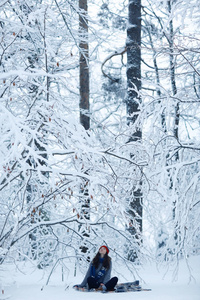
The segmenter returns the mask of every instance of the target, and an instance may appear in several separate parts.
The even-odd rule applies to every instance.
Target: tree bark
[[[141,89],[141,0],[129,0],[128,24],[127,33],[127,86],[128,88],[127,103],[128,124],[132,124],[136,121],[139,111],[139,105],[140,99],[137,92]],[[134,141],[141,137],[142,132],[140,128],[134,133]]]
[[[80,110],[80,122],[87,131],[90,127],[90,117],[88,116],[89,110],[89,55],[88,33],[88,21],[87,17],[88,9],[87,0],[79,0],[79,7],[80,11],[79,16],[79,26],[80,38],[79,47],[80,51],[79,56],[79,66],[80,94],[80,100],[79,104]]]
[[[130,137],[129,141],[140,141],[142,134],[141,126],[136,123],[140,110],[139,105],[141,101],[138,91],[140,91],[141,87],[141,0],[129,0],[128,20],[127,37],[127,89],[128,87],[126,103],[127,111],[127,121],[129,125],[136,125],[135,130],[131,137]],[[140,187],[136,189],[133,185],[133,192],[130,196],[131,199],[129,209],[130,222],[129,231],[137,241],[139,246],[141,242],[142,224],[142,192]],[[136,251],[130,251],[128,254],[128,258],[133,261],[138,257]],[[140,186],[143,184],[140,182]],[[137,223],[137,226],[133,225]]]
[[[79,32],[80,36],[79,49],[79,80],[80,100],[79,104],[80,112],[80,123],[87,131],[90,127],[90,123],[89,110],[90,107],[89,102],[89,54],[88,31],[88,21],[87,17],[88,11],[88,7],[87,0],[79,0]],[[81,218],[85,220],[90,220],[90,200],[87,186],[87,182],[83,182],[83,186],[81,188],[81,192],[83,196],[81,200],[82,203]],[[82,253],[87,253],[88,248],[85,242],[80,247]],[[85,238],[89,238],[89,233],[86,228],[83,234]],[[89,255],[86,259],[90,260]]]

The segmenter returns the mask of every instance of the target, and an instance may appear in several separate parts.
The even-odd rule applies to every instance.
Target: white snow
[[[64,274],[64,282],[61,281],[61,271],[55,273],[51,278],[48,285],[46,286],[47,275],[44,271],[31,268],[23,267],[23,273],[18,270],[14,265],[10,265],[5,270],[4,266],[4,272],[0,271],[1,289],[0,299],[5,299],[10,295],[9,299],[18,300],[65,300],[69,299],[78,300],[86,300],[102,299],[102,297],[111,300],[117,299],[160,300],[200,300],[200,256],[191,257],[192,276],[189,276],[188,270],[183,262],[180,263],[178,277],[176,281],[174,281],[172,272],[168,271],[164,279],[163,278],[163,272],[159,272],[155,265],[149,265],[142,269],[139,274],[146,283],[141,283],[143,288],[151,288],[152,291],[120,293],[110,293],[106,294],[98,293],[86,293],[73,290],[72,285],[82,282],[83,275],[79,271],[76,277],[73,276],[73,267],[70,272]],[[4,294],[1,293],[3,289]],[[26,274],[22,274],[26,271]]]

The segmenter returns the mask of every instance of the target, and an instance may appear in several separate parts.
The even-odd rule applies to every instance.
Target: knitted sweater
[[[100,262],[97,269],[94,271],[96,271],[95,274],[95,278],[97,278],[97,282],[105,284],[110,280],[111,276],[112,263],[110,260],[110,265],[108,269],[106,269],[104,274],[98,279],[97,276],[99,272],[103,267],[103,264]],[[87,286],[87,281],[88,277],[92,276],[91,275],[92,262],[90,264],[87,272],[84,279],[80,285],[80,287],[84,287]]]

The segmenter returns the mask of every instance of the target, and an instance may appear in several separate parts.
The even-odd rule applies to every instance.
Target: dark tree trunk
[[[80,11],[79,18],[80,44],[79,42],[80,52],[79,64],[80,68],[79,70],[80,72],[80,88],[80,100],[79,104],[80,108],[80,122],[87,131],[90,127],[90,117],[88,116],[89,110],[89,55],[88,34],[88,27],[87,10],[88,12],[87,0],[79,0],[79,7]]]
[[[79,78],[80,100],[79,104],[80,112],[80,122],[87,131],[90,127],[90,123],[89,110],[90,107],[89,102],[89,55],[88,32],[88,21],[87,17],[88,9],[87,0],[79,0],[79,11],[80,9],[79,18],[79,32],[80,36],[79,49],[80,49],[79,56]],[[86,220],[90,220],[90,200],[87,186],[88,182],[87,184],[86,180],[81,188],[81,193],[83,196],[81,200],[82,204],[81,218]],[[84,243],[80,246],[81,252],[86,253],[88,249],[86,244]],[[83,236],[88,239],[89,233],[85,227],[83,232]],[[88,260],[90,259],[88,255]],[[81,229],[81,225],[79,229]]]
[[[173,40],[174,38],[173,22],[170,18],[169,27],[169,38],[170,56],[170,77],[171,79],[172,93],[174,97],[177,93],[176,81],[175,76],[174,50]],[[175,106],[175,110],[174,114],[175,114],[174,131],[174,135],[178,140],[178,130],[179,126],[180,114],[179,102],[177,102]],[[168,3],[168,11],[171,16],[172,10],[172,0],[169,0]],[[178,154],[178,152],[176,152],[176,160],[178,160],[179,159]]]
[[[128,124],[133,124],[136,120],[138,115],[139,109],[139,102],[140,100],[138,96],[137,90],[139,91],[141,88],[141,0],[129,0],[128,28],[127,29],[127,83],[128,87],[127,106],[128,120]],[[139,127],[132,138],[136,140],[141,137],[142,133]]]
[[[169,25],[169,38],[170,58],[170,74],[172,93],[174,97],[177,94],[176,77],[175,73],[174,44],[173,42],[174,38],[173,22],[171,18],[173,0],[169,0],[167,3],[168,7],[168,11],[170,20]],[[175,105],[174,112],[174,128],[173,130],[174,136],[178,141],[179,137],[179,134],[178,129],[179,131],[180,113],[180,108],[179,103],[178,101]],[[181,235],[178,221],[176,221],[175,225],[175,229],[174,238],[177,244],[181,239]],[[173,205],[173,209],[172,213],[173,219],[175,221],[177,212],[176,213],[177,207],[176,209],[177,204],[176,200],[174,200]],[[180,152],[176,151],[174,157],[175,161],[179,161],[179,153]],[[172,189],[174,184],[173,182],[173,178],[170,178],[171,182],[170,189]]]
[[[131,137],[130,136],[129,142],[134,141],[140,141],[142,134],[141,126],[138,124],[136,124],[139,112],[140,112],[139,105],[141,101],[140,97],[138,96],[138,92],[141,88],[141,0],[129,0],[128,22],[127,35],[127,87],[128,89],[126,103],[128,119],[128,125],[136,125],[135,130]],[[130,203],[129,208],[130,223],[129,230],[130,232],[137,241],[139,245],[142,241],[141,237],[142,229],[142,192],[140,187],[136,189],[133,185],[133,192],[130,196],[131,200],[128,202]],[[133,261],[138,257],[136,251],[130,251],[128,254],[128,258]],[[142,186],[142,182],[140,182],[140,186]],[[137,223],[137,226],[134,225]]]

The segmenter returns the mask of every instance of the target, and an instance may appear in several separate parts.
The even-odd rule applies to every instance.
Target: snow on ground
[[[200,256],[191,257],[192,275],[196,278],[189,281],[189,275],[186,267],[183,262],[180,262],[178,279],[175,281],[172,280],[172,273],[168,272],[163,280],[163,272],[159,272],[155,265],[148,265],[139,272],[140,276],[144,279],[145,283],[141,283],[144,288],[150,288],[153,290],[146,292],[110,293],[106,294],[98,293],[84,293],[73,290],[72,285],[82,282],[83,275],[81,274],[75,277],[69,274],[65,274],[64,282],[61,281],[61,272],[58,272],[52,276],[48,285],[46,286],[47,275],[41,270],[34,271],[30,267],[27,273],[27,265],[26,268],[26,275],[21,272],[16,270],[16,266],[12,265],[5,269],[0,271],[0,282],[1,290],[0,299],[6,299],[8,295],[10,300],[72,300],[95,300],[93,299],[99,300],[103,297],[109,300],[119,299],[156,300],[200,300]],[[4,294],[2,294],[2,289],[4,290]],[[130,280],[134,278],[127,278]]]

